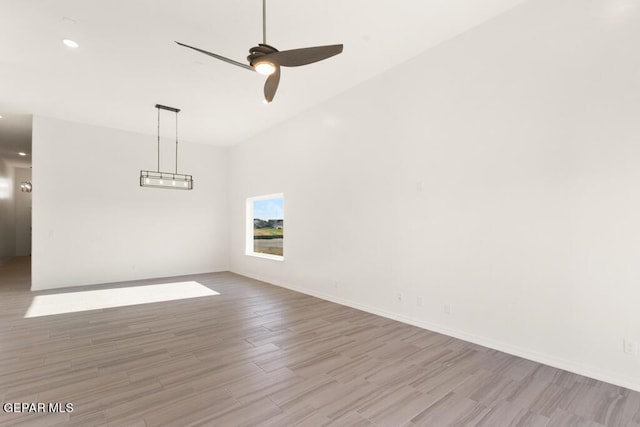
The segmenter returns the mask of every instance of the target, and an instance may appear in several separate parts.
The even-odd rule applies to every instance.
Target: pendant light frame
[[[147,187],[184,190],[193,190],[193,179],[192,175],[182,174],[178,174],[178,113],[182,110],[172,107],[165,106],[157,103],[155,107],[158,111],[157,157],[157,171],[140,170],[140,187]],[[176,122],[175,158],[175,172],[160,172],[160,110],[175,112]]]

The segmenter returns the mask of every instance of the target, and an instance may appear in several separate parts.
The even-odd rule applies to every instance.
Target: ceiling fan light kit
[[[264,61],[260,61],[252,65],[254,68],[259,74],[267,76],[273,74],[276,70],[276,69],[275,65],[270,62]]]
[[[140,187],[151,187],[168,189],[189,190],[193,190],[193,179],[192,175],[180,174],[177,172],[178,168],[178,117],[179,109],[158,104],[154,107],[158,110],[157,163],[158,167],[157,171],[140,170]],[[160,172],[160,110],[164,110],[174,112],[176,116],[176,136],[175,159],[175,172]]]
[[[280,51],[266,43],[266,0],[262,0],[263,18],[263,42],[249,50],[250,54],[247,58],[249,65],[233,60],[211,52],[175,41],[178,45],[189,48],[233,65],[256,72],[267,77],[264,88],[265,101],[268,103],[272,102],[279,85],[280,77],[280,67],[295,67],[309,64],[323,60],[339,54],[343,51],[343,44],[322,46]]]

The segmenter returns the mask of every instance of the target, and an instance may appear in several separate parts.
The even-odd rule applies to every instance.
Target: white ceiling
[[[150,134],[156,134],[156,102],[180,108],[180,137],[184,140],[221,145],[229,145],[242,141],[335,95],[415,56],[519,4],[524,0],[413,0],[395,1],[369,0],[322,0],[318,1],[268,0],[267,42],[281,50],[327,44],[344,43],[344,53],[322,62],[298,68],[283,68],[279,91],[272,105],[262,104],[264,77],[175,45],[174,39],[244,62],[249,48],[261,41],[261,0],[109,0],[3,0],[0,5],[0,115],[32,114]],[[61,44],[64,37],[77,41],[81,48],[72,50]]]

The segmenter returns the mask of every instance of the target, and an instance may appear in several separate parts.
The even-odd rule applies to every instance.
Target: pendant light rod
[[[262,0],[263,18],[263,44],[267,44],[266,37],[266,0]]]
[[[177,111],[175,115],[176,125],[176,137],[175,156],[175,172],[177,175],[178,167],[178,113]]]
[[[158,105],[156,105],[157,110],[158,114],[157,127],[157,170],[159,173],[160,169],[160,109]]]
[[[181,110],[177,108],[167,106],[159,104],[156,104],[155,107],[158,111],[157,140],[157,172],[160,172],[160,109],[176,113],[176,151],[175,172],[177,175],[178,153],[178,114]]]

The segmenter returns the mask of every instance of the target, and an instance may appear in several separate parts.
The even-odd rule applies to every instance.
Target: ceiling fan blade
[[[191,46],[175,41],[178,45],[189,48],[207,55],[223,61],[255,72],[254,68],[248,65],[216,54],[208,51]]]
[[[280,67],[276,66],[275,72],[269,75],[265,83],[264,90],[265,99],[268,104],[272,102],[278,88],[280,79]]]
[[[277,52],[263,56],[265,60],[269,59],[281,66],[291,67],[300,66],[320,61],[339,54],[343,51],[343,44],[332,45],[303,48]]]

